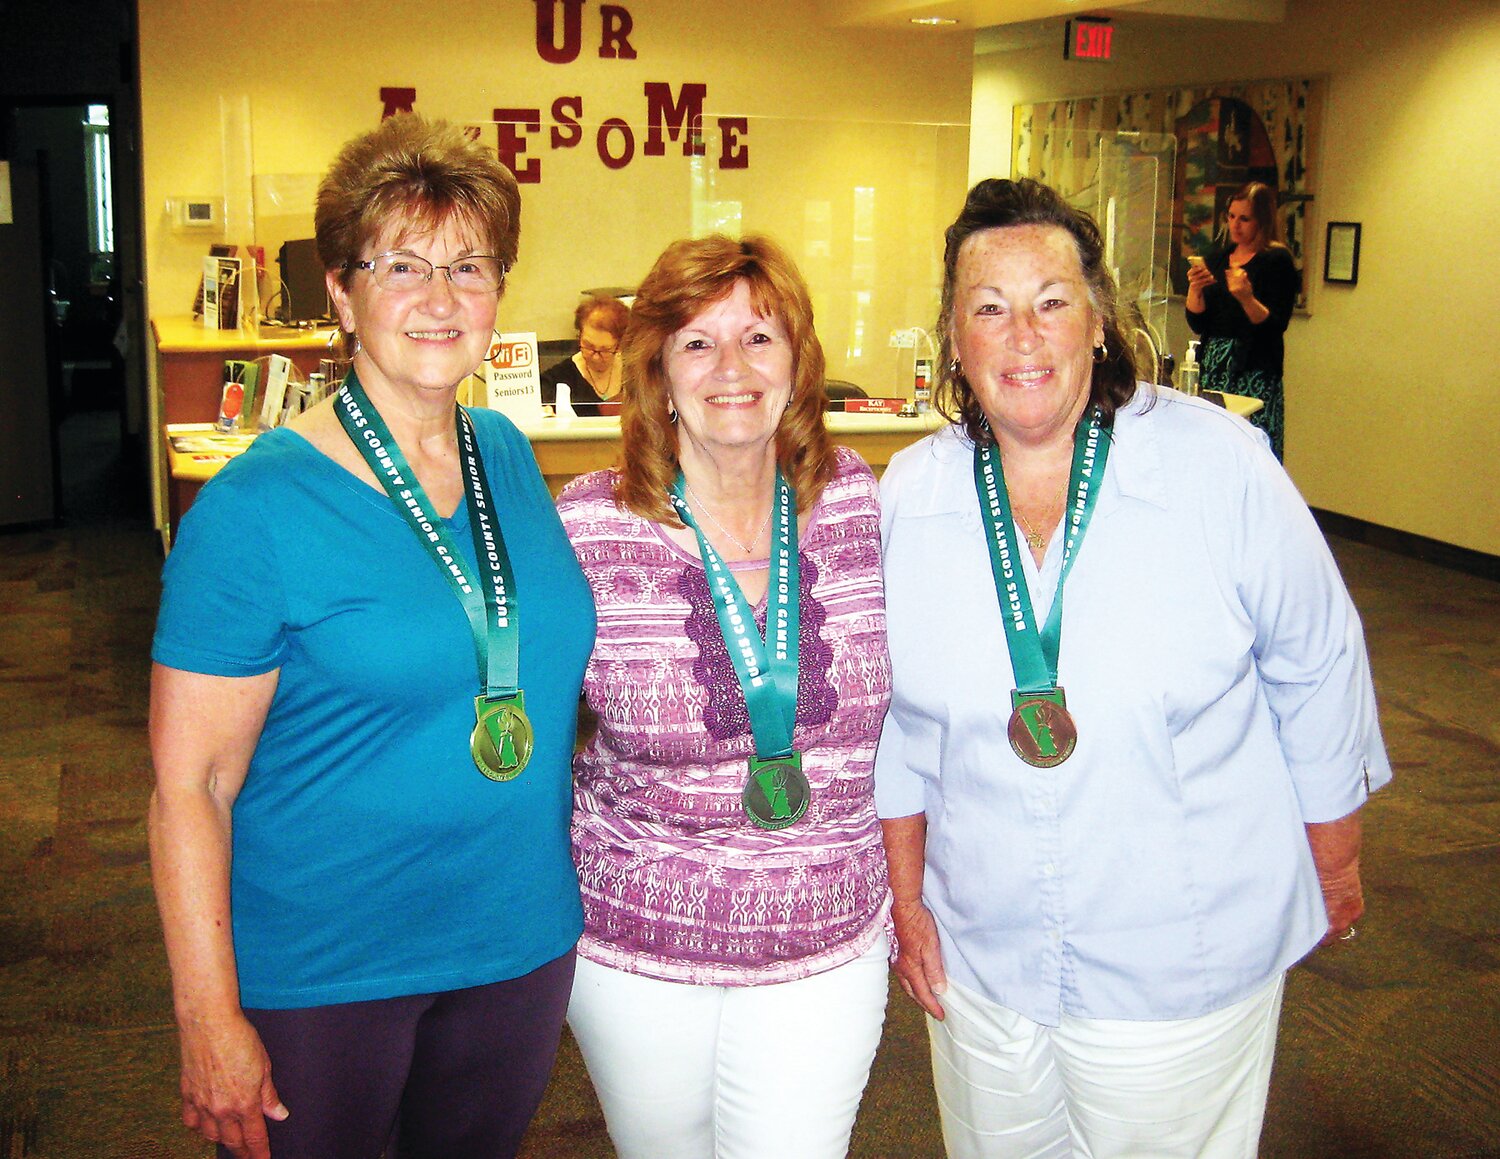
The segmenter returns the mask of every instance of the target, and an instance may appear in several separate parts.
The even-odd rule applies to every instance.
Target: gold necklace
[[[1043,536],[1034,530],[1021,512],[1016,508],[1015,513],[1021,524],[1027,544],[1032,550],[1045,550],[1046,540]]]
[[[752,554],[754,548],[764,534],[768,527],[774,505],[768,508],[765,519],[756,534],[748,544],[743,542],[720,522],[684,480],[684,487],[689,498],[709,519],[716,528],[738,546],[742,552],[748,555]]]

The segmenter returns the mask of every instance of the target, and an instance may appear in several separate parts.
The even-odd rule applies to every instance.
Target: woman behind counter
[[[618,402],[621,390],[619,348],[629,317],[629,309],[617,297],[595,296],[584,300],[575,311],[575,328],[579,335],[579,352],[548,369],[541,377],[541,400],[545,406],[554,407],[558,386],[565,385],[569,388],[570,402],[575,412],[584,416],[599,415],[602,402]]]
[[[1311,515],[1257,431],[1217,406],[1137,383],[1095,223],[1038,182],[991,180],[977,184],[945,239],[940,402],[956,424],[897,454],[881,482],[893,696],[877,759],[877,789],[890,863],[900,984],[927,1011],[944,1138],[951,1157],[1166,1156],[1253,1159],[1261,1128],[1285,971],[1319,944],[1350,936],[1361,909],[1359,807],[1389,776],[1358,617]]]
[[[501,415],[456,408],[456,390],[482,360],[519,235],[519,193],[511,173],[454,127],[399,115],[345,146],[318,188],[316,239],[341,327],[354,346],[352,369],[338,395],[257,442],[202,490],[169,557],[153,654],[151,851],[181,1034],[183,1120],[229,1155],[266,1159],[377,1159],[390,1141],[404,1158],[497,1159],[514,1155],[549,1077],[561,1029],[582,917],[567,835],[577,696],[594,629],[590,596],[524,437]]]
[[[788,257],[766,239],[710,237],[669,246],[640,288],[623,347],[627,377],[621,468],[572,481],[560,498],[562,516],[599,606],[599,636],[584,685],[599,731],[575,761],[574,849],[584,895],[585,929],[569,1017],[622,1159],[836,1159],[843,1156],[881,1030],[887,989],[886,875],[871,791],[874,750],[888,696],[875,481],[854,452],[833,446],[824,425],[823,359],[806,287]]]
[[[1190,328],[1204,339],[1200,363],[1200,388],[1255,397],[1265,405],[1250,421],[1267,432],[1278,461],[1284,458],[1284,338],[1300,286],[1300,276],[1289,250],[1280,242],[1274,190],[1253,181],[1234,193],[1227,210],[1228,248],[1213,251],[1203,263],[1189,263],[1186,317]]]

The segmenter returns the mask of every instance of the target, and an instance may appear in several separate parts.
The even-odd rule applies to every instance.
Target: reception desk
[[[592,417],[563,420],[544,418],[521,424],[548,485],[554,496],[574,476],[616,465],[620,452],[620,429],[618,417]],[[169,465],[173,510],[171,529],[175,535],[176,522],[201,485],[248,445],[253,436],[237,435],[216,436],[210,423],[168,424],[164,440]],[[945,424],[936,412],[916,417],[830,412],[826,419],[835,443],[853,447],[879,475],[896,452]],[[1243,416],[1255,413],[1263,405],[1258,400],[1231,395],[1225,396],[1226,408]]]
[[[161,399],[161,420],[164,424],[211,422],[217,417],[223,383],[223,362],[227,359],[254,360],[277,352],[290,359],[303,375],[317,370],[320,358],[327,357],[332,330],[285,330],[263,327],[256,330],[209,330],[187,315],[152,319],[151,326],[156,351]]]
[[[545,419],[522,425],[551,490],[555,495],[566,482],[577,475],[613,466],[618,458],[620,441],[619,420],[614,417],[563,420]],[[896,452],[946,423],[935,411],[918,417],[830,412],[825,419],[835,442],[854,448],[879,475]],[[1261,401],[1237,395],[1224,395],[1226,409],[1245,418],[1261,409]]]
[[[577,475],[616,465],[620,449],[620,430],[618,417],[587,418],[565,420],[545,419],[522,425],[550,488],[555,495],[567,481]],[[941,426],[943,421],[936,413],[912,418],[878,414],[846,414],[833,412],[825,416],[834,442],[854,448],[879,474],[895,452]]]
[[[562,421],[548,418],[522,424],[548,486],[554,496],[574,476],[616,465],[620,451],[620,429],[618,417],[587,418]],[[209,422],[167,423],[163,439],[169,474],[171,502],[170,533],[175,536],[177,522],[203,483],[248,446],[255,436],[243,434],[219,434]],[[913,419],[886,415],[828,414],[828,424],[835,442],[853,447],[879,473],[897,451],[943,424],[935,413]]]
[[[228,330],[207,330],[199,319],[185,315],[152,318],[151,330],[156,356],[156,451],[158,490],[157,520],[169,537],[175,534],[176,524],[202,482],[178,477],[166,428],[184,424],[210,424],[217,418],[223,386],[223,364],[226,359],[254,360],[277,352],[290,359],[303,376],[317,369],[320,359],[326,356],[332,330],[284,330],[271,328]]]

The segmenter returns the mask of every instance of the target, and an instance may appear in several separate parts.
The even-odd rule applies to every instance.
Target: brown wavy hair
[[[1103,324],[1105,357],[1093,365],[1089,401],[1101,409],[1105,427],[1111,424],[1116,410],[1133,399],[1137,386],[1137,366],[1121,327],[1115,282],[1104,261],[1104,241],[1091,215],[1070,205],[1051,187],[1029,178],[1015,180],[989,178],[970,189],[961,213],[945,234],[944,272],[938,328],[940,344],[935,397],[939,411],[952,422],[961,424],[976,446],[994,441],[977,397],[956,363],[952,337],[957,262],[962,245],[972,235],[990,229],[1030,225],[1056,226],[1066,231],[1075,242],[1093,310]]]
[[[455,216],[476,231],[487,252],[502,259],[508,271],[518,258],[521,196],[515,178],[494,153],[445,120],[428,121],[413,113],[399,113],[382,121],[380,125],[344,144],[318,186],[315,211],[315,240],[320,262],[347,286],[364,249],[395,221],[417,232],[435,230]]]
[[[763,317],[776,319],[788,333],[793,356],[791,396],[775,435],[776,460],[784,476],[795,491],[799,512],[812,508],[836,470],[835,449],[824,422],[824,354],[814,329],[813,311],[808,290],[794,263],[778,245],[762,235],[737,239],[714,235],[674,242],[664,251],[638,289],[622,344],[624,395],[621,412],[622,459],[615,491],[616,503],[644,518],[674,526],[681,525],[668,498],[679,467],[677,428],[671,419],[665,359],[670,338],[706,310],[727,297],[740,279],[748,283],[752,304]]]

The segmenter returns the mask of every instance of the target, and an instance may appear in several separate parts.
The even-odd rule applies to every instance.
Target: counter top
[[[202,482],[210,478],[230,460],[245,450],[256,437],[256,433],[220,432],[214,424],[206,423],[168,424],[166,431],[166,446],[171,479]]]
[[[1263,401],[1252,397],[1233,394],[1219,393],[1224,401],[1226,409],[1239,416],[1247,418],[1263,409],[1264,405]]]
[[[335,330],[331,328],[308,330],[265,326],[232,330],[206,329],[200,320],[187,314],[152,318],[151,325],[158,352],[164,354],[207,353],[222,351],[255,349],[263,353],[291,350],[312,350],[326,347]]]
[[[572,477],[615,464],[620,438],[620,423],[617,416],[578,417],[568,420],[542,418],[518,425],[531,444],[541,470],[554,494]],[[897,451],[946,424],[936,411],[918,417],[830,412],[825,419],[835,442],[854,447],[879,474]],[[203,482],[248,445],[254,434],[218,434],[211,424],[169,424],[166,429],[170,474],[175,480]],[[1261,400],[1226,394],[1226,408],[1245,417],[1262,407]]]
[[[903,436],[912,441],[944,425],[944,420],[934,412],[923,416],[907,418],[884,414],[848,414],[830,411],[826,416],[827,427],[837,442],[848,436],[875,436],[884,435]],[[546,418],[517,424],[532,444],[569,441],[595,442],[618,439],[620,435],[620,422],[617,416],[598,417],[590,416],[562,420]]]

